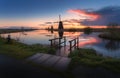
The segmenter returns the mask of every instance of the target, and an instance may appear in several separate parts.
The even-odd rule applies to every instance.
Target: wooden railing
[[[79,37],[78,37],[74,39],[70,41],[69,40],[70,46],[70,50],[69,48],[71,54],[73,47],[75,49],[79,48]]]
[[[50,43],[51,47],[56,46],[58,46],[60,49],[61,44],[63,44],[63,42],[65,47],[66,43],[66,37],[61,37],[63,38],[56,38],[48,40],[50,41]],[[63,39],[65,41],[60,41]],[[58,40],[58,43],[55,41]]]

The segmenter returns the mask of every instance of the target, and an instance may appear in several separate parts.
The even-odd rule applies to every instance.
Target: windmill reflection
[[[64,33],[64,31],[58,31],[59,37],[62,38]]]

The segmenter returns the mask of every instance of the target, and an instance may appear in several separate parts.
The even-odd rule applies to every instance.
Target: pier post
[[[66,37],[64,37],[64,46],[66,46]]]
[[[79,37],[77,37],[77,50],[79,47]]]
[[[69,41],[70,45],[70,54],[72,50],[72,43],[73,42]]]
[[[51,47],[53,46],[52,41],[52,39],[51,41],[50,39]]]
[[[74,39],[74,44],[76,50],[76,39]]]
[[[61,38],[59,38],[59,42],[58,45],[60,49],[61,42]]]

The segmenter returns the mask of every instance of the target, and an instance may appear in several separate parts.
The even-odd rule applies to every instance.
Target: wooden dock
[[[49,67],[55,69],[59,71],[65,71],[67,68],[71,60],[71,58],[58,56],[54,55],[46,54],[42,53],[38,53],[26,59],[26,61],[29,61],[42,66]]]

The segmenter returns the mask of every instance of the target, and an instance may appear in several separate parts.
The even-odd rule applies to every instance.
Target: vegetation
[[[88,27],[84,28],[84,33],[90,35],[88,34],[92,33],[92,29],[93,28]]]
[[[108,24],[108,25],[105,32],[104,33],[99,35],[99,37],[107,39],[116,40],[120,40],[119,29],[118,24],[114,23],[112,23]]]
[[[19,32],[25,31],[29,31],[38,30],[36,29],[0,29],[0,34],[4,33],[8,33]]]
[[[64,32],[84,32],[84,29],[82,28],[68,28],[64,29]],[[92,32],[99,32],[107,30],[104,28],[92,28]],[[46,28],[45,30],[51,31],[50,27],[49,29],[47,28]],[[53,31],[58,31],[58,29],[53,29]]]
[[[101,34],[97,35],[101,38],[112,40],[120,40],[120,36],[119,33],[116,33],[116,35],[112,35],[112,36],[108,34],[102,33],[104,34]]]
[[[93,67],[102,67],[116,72],[120,72],[120,60],[118,59],[116,59],[108,57],[103,57],[100,55],[96,54],[96,51],[92,49],[81,49],[77,50],[73,52],[68,56],[72,58],[72,60],[70,66],[71,69],[80,65],[88,66]]]
[[[34,54],[39,52],[42,53],[47,53],[54,54],[55,53],[55,49],[53,48],[51,48],[48,46],[38,44],[32,45],[27,45],[22,43],[16,42],[18,41],[13,40],[9,43],[6,43],[7,40],[2,38],[0,38],[0,54],[6,54],[6,55],[21,59],[23,59]]]

